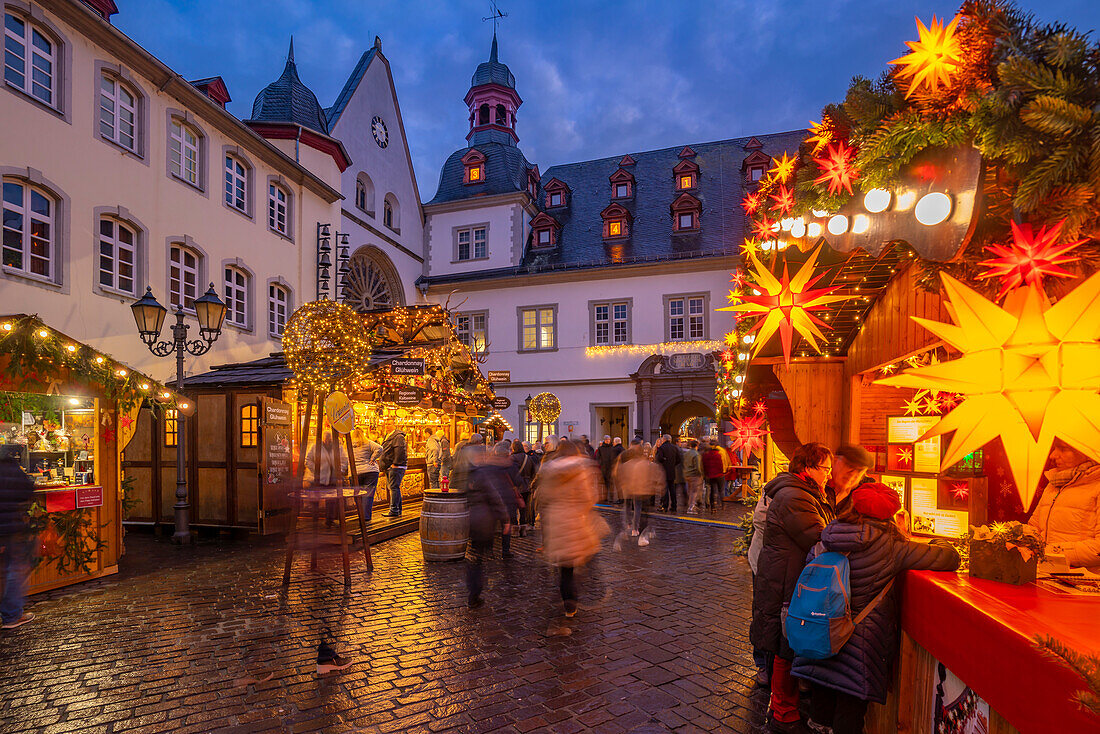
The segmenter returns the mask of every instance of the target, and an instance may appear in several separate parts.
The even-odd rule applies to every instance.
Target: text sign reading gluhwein
[[[425,374],[425,360],[422,358],[396,358],[391,361],[391,370],[394,375],[398,375],[421,376]]]
[[[510,382],[510,370],[496,371],[490,370],[487,374],[488,381],[492,383],[506,383]]]

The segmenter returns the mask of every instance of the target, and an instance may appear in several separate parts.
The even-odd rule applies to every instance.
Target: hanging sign
[[[419,390],[415,388],[399,388],[396,394],[395,403],[400,406],[413,406],[418,405],[421,399],[421,394]]]
[[[293,475],[292,465],[293,454],[292,447],[292,428],[291,407],[289,403],[271,397],[261,397],[262,433],[260,466],[261,480],[266,485],[277,485]]]
[[[414,376],[423,376],[425,373],[425,360],[422,358],[395,358],[390,362],[393,375]]]
[[[76,489],[76,508],[82,508],[97,507],[103,505],[103,488],[100,486],[92,486],[90,487],[80,487]]]
[[[348,433],[354,428],[355,422],[354,410],[352,402],[344,393],[338,391],[328,394],[325,400],[325,411],[330,423],[336,431],[342,434]]]
[[[492,407],[497,410],[503,410],[508,408],[511,406],[511,402],[509,398],[501,396],[503,397],[495,397],[492,403]]]
[[[491,370],[487,372],[487,378],[490,383],[507,383],[511,382],[510,375],[510,370],[501,370],[495,371]]]

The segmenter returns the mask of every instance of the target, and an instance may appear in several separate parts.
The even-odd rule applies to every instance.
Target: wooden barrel
[[[469,532],[469,519],[465,492],[451,492],[425,491],[420,518],[420,534],[424,559],[430,561],[460,560],[464,558]]]

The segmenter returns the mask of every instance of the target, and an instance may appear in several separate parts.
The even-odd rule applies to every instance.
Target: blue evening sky
[[[959,4],[948,0],[682,0],[586,1],[499,0],[508,17],[499,26],[500,59],[513,70],[523,102],[516,126],[526,157],[545,171],[550,165],[732,137],[802,128],[828,103],[842,99],[852,75],[876,76],[916,38],[915,18],[951,17]],[[300,76],[325,106],[331,105],[357,60],[379,35],[392,68],[421,195],[425,202],[435,194],[440,167],[449,153],[463,146],[467,125],[463,99],[476,64],[487,58],[492,35],[489,3],[477,0],[116,0],[121,12],[113,19],[118,27],[189,80],[221,74],[233,98],[229,110],[247,119],[256,93],[280,75],[291,34]],[[1044,21],[1061,21],[1085,31],[1100,28],[1100,2],[1089,0],[1024,0],[1021,5]]]

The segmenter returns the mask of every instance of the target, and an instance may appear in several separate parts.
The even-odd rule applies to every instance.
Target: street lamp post
[[[176,307],[176,322],[171,326],[172,340],[157,342],[167,311],[156,299],[149,287],[142,298],[131,306],[140,337],[153,354],[163,357],[176,353],[176,388],[181,394],[184,387],[184,353],[199,356],[205,354],[220,335],[226,312],[226,305],[217,297],[212,282],[207,292],[193,301],[201,339],[187,341],[187,333],[190,327],[185,323],[182,305]],[[176,495],[177,502],[174,506],[175,531],[172,540],[178,544],[190,543],[188,494],[185,467],[186,443],[185,417],[181,411],[189,406],[182,402],[176,412],[176,462],[177,466]]]

